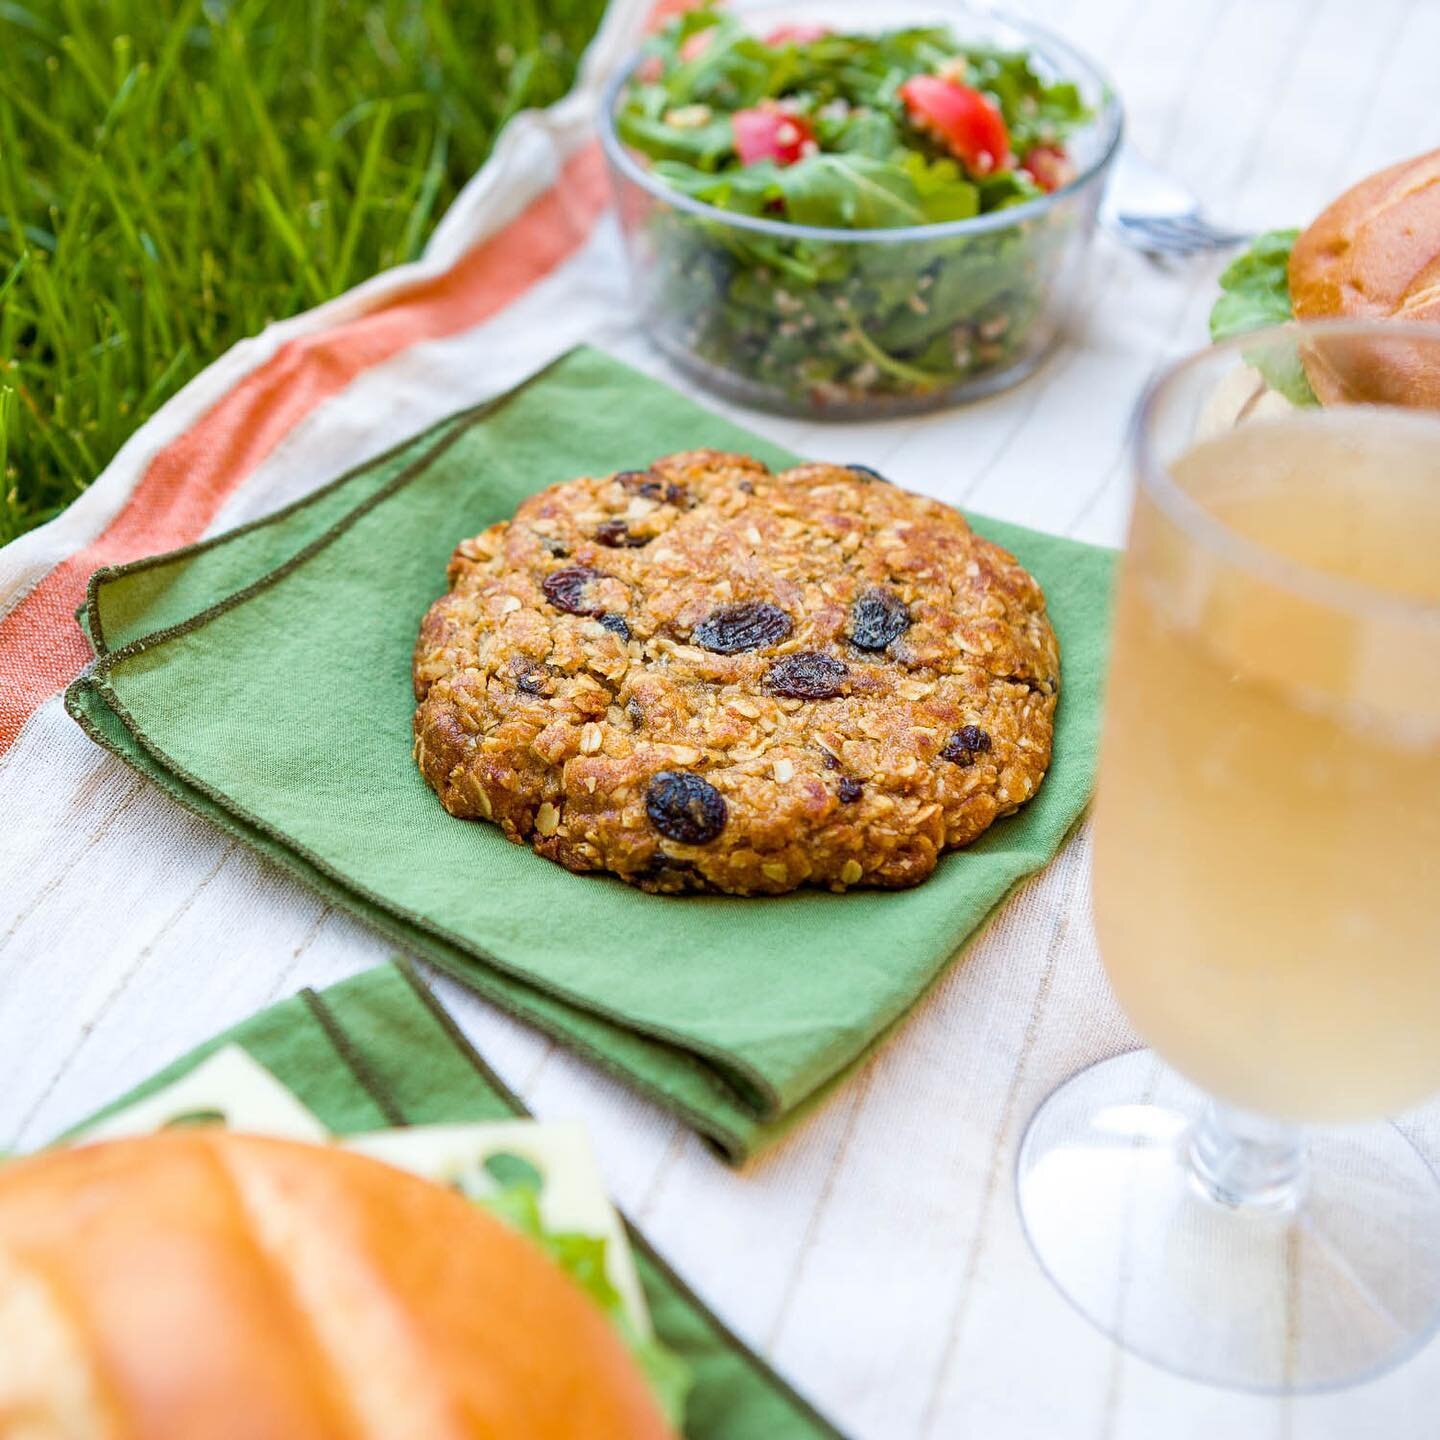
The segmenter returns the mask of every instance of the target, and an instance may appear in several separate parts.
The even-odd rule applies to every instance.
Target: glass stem
[[[1299,1127],[1209,1101],[1202,1117],[1183,1140],[1183,1159],[1193,1184],[1206,1199],[1230,1209],[1263,1212],[1290,1211],[1297,1207],[1305,1189],[1307,1154],[1303,1132]]]

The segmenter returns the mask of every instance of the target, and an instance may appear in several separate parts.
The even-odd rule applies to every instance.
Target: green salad
[[[649,41],[619,98],[614,116],[617,138],[664,187],[723,212],[808,227],[871,232],[970,220],[1027,203],[1068,185],[1077,175],[1068,141],[1092,117],[1075,83],[1044,78],[1028,54],[963,45],[943,26],[854,35],[795,25],[758,36],[707,4],[677,19]],[[622,207],[648,320],[664,347],[741,382],[749,396],[803,409],[939,394],[1019,364],[1048,344],[1062,263],[1095,202],[1070,195],[1009,225],[877,243],[741,228],[715,213],[623,201]]]

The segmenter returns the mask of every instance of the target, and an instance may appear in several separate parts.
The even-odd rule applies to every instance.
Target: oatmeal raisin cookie
[[[908,887],[928,877],[942,851],[966,844],[1034,795],[1049,762],[1060,665],[1040,586],[1006,551],[976,535],[955,509],[896,487],[864,467],[809,463],[777,474],[745,455],[700,451],[667,456],[644,469],[554,485],[521,504],[515,516],[460,544],[448,568],[450,592],[429,609],[414,653],[415,759],[451,814],[493,821],[512,839],[575,871],[608,871],[648,890],[778,894],[802,885]]]

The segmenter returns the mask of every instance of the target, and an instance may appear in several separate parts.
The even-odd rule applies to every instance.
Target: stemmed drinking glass
[[[1440,1181],[1403,1131],[1381,1120],[1440,1092],[1440,326],[1338,322],[1272,330],[1209,349],[1165,372],[1142,399],[1132,433],[1137,492],[1120,582],[1094,833],[1096,922],[1102,959],[1120,1003],[1152,1048],[1098,1063],[1061,1086],[1032,1118],[1017,1160],[1017,1198],[1028,1237],[1045,1270],[1076,1307],[1121,1344],[1168,1369],[1210,1382],[1272,1393],[1332,1388],[1379,1372],[1422,1346],[1440,1319]]]

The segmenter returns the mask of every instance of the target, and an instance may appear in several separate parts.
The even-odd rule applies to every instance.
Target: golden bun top
[[[1289,264],[1289,286],[1294,313],[1299,320],[1340,317],[1440,322],[1440,153],[1438,149],[1384,169],[1357,184],[1332,203],[1296,241]],[[1326,403],[1362,399],[1440,408],[1440,362],[1428,347],[1423,350],[1399,342],[1371,349],[1363,365],[1357,365],[1359,348],[1352,343],[1306,356],[1306,368],[1318,397]]]
[[[194,1129],[47,1153],[0,1168],[0,1437],[9,1440],[439,1440],[660,1440],[670,1434],[637,1367],[608,1319],[539,1248],[454,1192],[371,1159],[337,1149]]]

